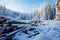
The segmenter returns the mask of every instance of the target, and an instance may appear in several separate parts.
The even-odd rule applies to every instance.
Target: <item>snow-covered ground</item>
[[[36,26],[32,26],[32,24],[26,24],[25,26],[29,27],[25,30],[27,30],[27,33],[24,33],[25,29],[23,32],[19,32],[16,34],[17,35],[13,37],[12,40],[60,40],[60,22],[59,21],[55,21],[51,20],[53,21],[49,20],[47,21],[43,21],[42,23],[38,23]],[[29,30],[31,28],[34,30]]]

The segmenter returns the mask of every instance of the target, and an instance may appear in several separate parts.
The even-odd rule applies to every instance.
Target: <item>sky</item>
[[[5,5],[7,9],[10,9],[14,11],[25,13],[29,13],[33,12],[36,8],[40,7],[40,3],[41,4],[47,1],[48,0],[0,0],[0,4]],[[53,1],[55,0],[51,0],[51,3],[55,2]]]

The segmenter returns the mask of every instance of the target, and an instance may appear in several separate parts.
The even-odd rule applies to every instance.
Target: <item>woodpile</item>
[[[14,25],[11,25],[14,23],[10,20],[11,21],[7,21],[9,20],[4,17],[0,17],[0,37],[4,35],[14,31],[18,29],[18,26]]]

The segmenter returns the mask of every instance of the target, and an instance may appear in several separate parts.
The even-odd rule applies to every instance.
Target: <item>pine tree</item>
[[[60,21],[60,0],[56,0],[56,20]]]
[[[5,11],[6,13],[6,8],[4,4],[3,10],[3,14],[6,15],[6,14]]]

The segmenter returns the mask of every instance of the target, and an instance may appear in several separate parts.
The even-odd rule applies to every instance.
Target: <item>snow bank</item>
[[[60,40],[60,22],[56,21],[48,21],[50,22],[46,21],[48,22],[44,21],[47,23],[48,23],[48,25],[46,24],[38,27],[38,29],[43,30],[42,33],[41,33],[34,38],[33,40]]]

